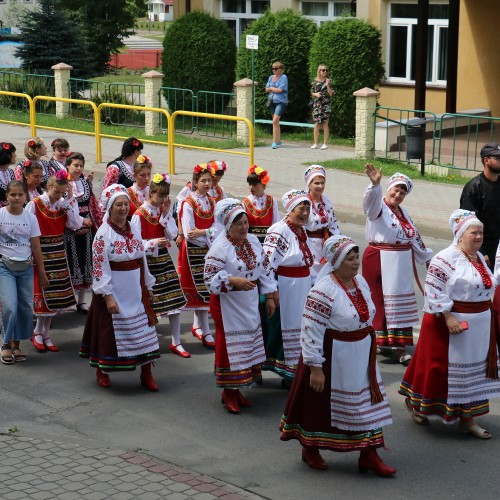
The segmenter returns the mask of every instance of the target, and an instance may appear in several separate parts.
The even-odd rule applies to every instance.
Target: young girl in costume
[[[34,214],[38,221],[41,233],[40,240],[45,269],[50,284],[44,288],[39,281],[36,272],[34,278],[34,310],[37,320],[34,334],[32,338],[33,344],[38,351],[51,351],[55,352],[59,350],[53,343],[49,336],[49,331],[52,318],[59,309],[65,309],[75,304],[74,292],[71,283],[63,237],[65,227],[75,230],[85,227],[89,227],[93,224],[90,219],[85,219],[79,215],[77,203],[71,192],[66,172],[60,171],[49,178],[46,192],[28,203],[26,210]],[[67,192],[68,196],[64,200],[63,195]]]
[[[87,176],[83,173],[85,162],[84,156],[77,152],[70,152],[66,158],[65,171],[67,168],[72,195],[77,200],[79,215],[92,221],[92,226],[80,228],[75,231],[66,227],[64,231],[64,240],[73,288],[77,291],[77,310],[84,314],[88,314],[88,307],[85,301],[85,294],[92,284],[92,243],[93,235],[101,224],[102,218],[92,187],[94,171]]]
[[[152,164],[149,158],[144,155],[139,155],[134,166],[134,172],[133,174],[135,182],[132,186],[127,189],[130,197],[130,208],[129,217],[132,217],[135,212],[149,197],[149,188],[151,180],[151,174]]]
[[[16,159],[16,148],[12,143],[4,142],[0,142],[0,208],[7,205],[7,188],[10,182],[15,179],[13,170],[10,169],[10,165],[14,164]]]
[[[26,193],[22,182],[14,180],[9,183],[6,190],[7,206],[0,209],[0,252],[2,256],[0,263],[0,300],[1,314],[0,318],[3,337],[1,351],[1,363],[6,364],[26,361],[26,356],[21,350],[19,341],[28,339],[31,335],[33,316],[33,267],[31,258],[32,254],[37,266],[39,283],[43,288],[49,284],[45,273],[40,244],[40,230],[36,217],[22,208],[26,200]]]
[[[270,195],[265,194],[265,190],[270,178],[267,171],[257,165],[253,165],[247,172],[247,181],[251,195],[242,200],[248,217],[249,229],[249,234],[255,234],[261,243],[263,244],[266,234],[268,228],[281,219],[278,206],[278,201]]]
[[[44,193],[44,191],[41,186],[43,175],[43,169],[41,165],[37,162],[32,162],[31,160],[25,159],[22,164],[22,170],[23,176],[22,181],[25,186],[28,195],[27,202],[34,200],[37,197]]]
[[[56,138],[51,142],[51,146],[53,150],[53,155],[49,162],[49,171],[51,175],[54,175],[57,171],[61,170],[66,171],[66,158],[69,151],[69,144],[67,140],[63,138]]]
[[[102,188],[102,192],[110,185],[117,183],[126,187],[127,188],[133,185],[134,181],[134,166],[139,155],[141,155],[143,147],[143,143],[134,137],[132,137],[125,140],[122,146],[121,155],[117,158],[107,164],[105,176],[103,180]]]
[[[34,137],[27,141],[24,148],[24,153],[25,157],[14,169],[15,178],[18,180],[23,180],[23,167],[26,160],[29,160],[34,163],[38,163],[42,168],[43,172],[41,182],[41,186],[44,190],[50,174],[49,169],[49,161],[43,157],[47,152],[47,148],[42,139],[38,137]]]
[[[170,241],[175,239],[177,235],[177,227],[173,218],[170,213],[170,204],[169,194],[171,181],[167,174],[156,173],[149,187],[149,198],[135,213],[132,217],[131,224],[136,227],[141,234],[146,252],[148,267],[151,274],[155,277],[156,281],[153,287],[154,300],[152,306],[157,317],[168,316],[172,335],[171,352],[185,358],[191,357],[189,353],[183,348],[180,338],[180,311],[187,303],[179,281],[179,277],[169,253]]]
[[[215,173],[213,169],[206,164],[201,164],[194,167],[192,182],[194,190],[182,203],[179,215],[181,222],[184,238],[181,245],[178,257],[178,267],[182,288],[187,299],[186,309],[194,310],[194,319],[192,329],[192,335],[202,341],[204,347],[215,348],[215,342],[210,332],[208,317],[210,295],[204,282],[203,272],[204,268],[204,259],[209,247],[217,235],[217,228],[214,217],[215,202],[208,194],[212,185],[212,178]]]

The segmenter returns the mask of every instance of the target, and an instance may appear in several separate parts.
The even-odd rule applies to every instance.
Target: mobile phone
[[[464,330],[468,330],[469,326],[468,322],[466,321],[461,321],[463,322],[459,322],[459,324],[463,331]]]

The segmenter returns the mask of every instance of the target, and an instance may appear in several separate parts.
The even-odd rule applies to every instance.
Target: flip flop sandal
[[[23,362],[27,360],[27,356],[23,353],[22,352],[20,348],[13,348],[12,350],[13,354],[13,358],[15,362]],[[17,352],[19,354],[14,354]]]
[[[2,346],[0,349],[0,353],[2,353],[0,356],[0,360],[3,364],[8,365],[10,365],[14,363],[14,358],[12,354],[12,349],[8,346]],[[11,354],[3,354],[4,351],[11,351]]]
[[[474,423],[471,425],[466,425],[459,422],[459,429],[462,434],[470,434],[480,439],[491,439],[491,433],[485,429],[481,427],[476,423]]]
[[[414,422],[419,425],[430,425],[430,422],[428,418],[418,414],[414,412],[410,402],[409,398],[405,398],[405,406],[411,417]]]

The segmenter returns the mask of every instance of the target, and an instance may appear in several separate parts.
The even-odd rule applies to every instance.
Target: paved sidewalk
[[[36,500],[54,499],[63,500],[102,500],[106,499],[127,500],[131,499],[150,500],[158,499],[181,500],[185,499],[208,500],[222,499],[227,500],[254,499],[264,498],[224,482],[174,465],[148,455],[142,451],[125,451],[94,444],[84,445],[49,439],[26,437],[6,432],[0,434],[0,444],[2,451],[0,458],[0,469],[4,477],[0,493],[0,498],[7,500],[25,499]]]

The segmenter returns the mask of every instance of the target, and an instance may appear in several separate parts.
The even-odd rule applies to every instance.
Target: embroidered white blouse
[[[80,216],[77,202],[74,197],[68,198],[61,198],[53,204],[51,203],[47,193],[44,193],[39,196],[47,208],[54,211],[57,210],[62,209],[66,211],[67,215],[66,227],[75,231],[81,228],[83,223],[83,217]],[[25,208],[27,211],[36,215],[36,210],[34,201],[30,201]]]
[[[325,194],[320,202],[315,202],[311,200],[311,211],[308,223],[305,228],[310,231],[315,231],[327,227],[331,235],[340,234],[340,230],[338,224],[331,201]],[[323,210],[323,216],[319,214]]]
[[[255,195],[250,194],[247,198],[254,207],[259,210],[263,210],[265,208],[266,204],[267,195],[265,194],[257,198]],[[278,200],[273,196],[273,204],[272,209],[273,211],[272,224],[274,224],[280,220],[281,220],[281,216],[279,210]]]
[[[194,215],[192,207],[187,203],[183,202],[182,209],[182,228],[186,241],[194,244],[200,247],[210,247],[219,233],[222,231],[222,227],[215,221],[213,225],[209,228],[204,230],[205,231],[205,235],[194,238],[188,238],[188,234],[191,230],[196,229]],[[190,195],[195,201],[200,208],[204,211],[209,211],[211,207],[210,198],[205,195],[200,195],[195,192]]]

